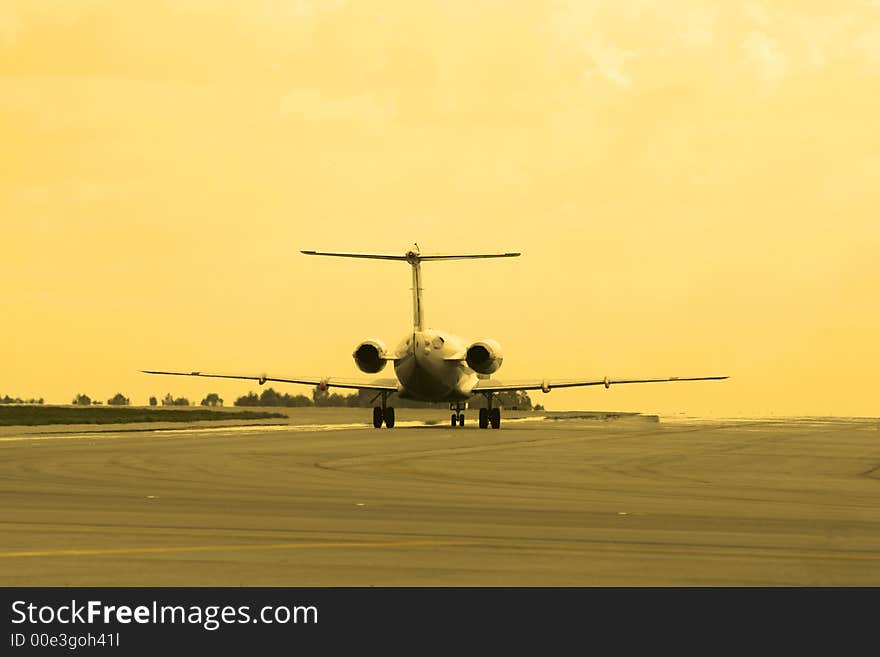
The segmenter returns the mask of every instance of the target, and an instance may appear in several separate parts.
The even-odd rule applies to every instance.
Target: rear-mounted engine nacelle
[[[493,340],[480,340],[470,345],[467,350],[466,355],[466,361],[468,366],[479,374],[491,374],[497,371],[501,366],[503,359],[502,349],[499,343]]]
[[[387,350],[384,344],[379,340],[366,340],[357,346],[352,355],[359,369],[364,372],[374,374],[382,370],[385,366],[388,360]]]

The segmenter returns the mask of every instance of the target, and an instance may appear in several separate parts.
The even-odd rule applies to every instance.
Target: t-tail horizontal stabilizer
[[[343,252],[327,252],[311,250],[302,250],[301,254],[310,255],[370,259],[392,260],[405,261],[411,265],[413,281],[412,289],[413,293],[413,331],[421,331],[424,327],[424,316],[420,266],[421,262],[430,261],[518,257],[520,253],[516,252],[473,254],[422,254],[417,244],[413,244],[411,248],[403,255]]]
[[[412,262],[490,258],[496,258],[519,257],[521,253],[515,252],[472,254],[421,254],[418,249],[414,248],[402,255],[346,252],[327,252],[311,250],[302,250],[301,254],[324,256],[370,259],[392,260]]]

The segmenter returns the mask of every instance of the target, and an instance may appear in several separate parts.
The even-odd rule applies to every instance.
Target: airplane
[[[615,379],[538,379],[504,382],[490,378],[502,367],[503,353],[500,343],[492,339],[469,341],[438,329],[428,328],[425,324],[421,267],[421,263],[453,260],[519,257],[519,252],[464,254],[422,254],[416,243],[411,248],[403,255],[302,250],[303,255],[404,261],[412,267],[412,328],[391,351],[380,339],[367,339],[357,345],[352,355],[357,367],[366,374],[378,374],[391,360],[396,377],[368,380],[328,377],[249,375],[143,370],[146,374],[155,374],[253,380],[262,385],[268,381],[316,386],[324,392],[330,387],[376,391],[373,402],[381,398],[381,404],[373,407],[373,428],[395,427],[395,410],[386,404],[390,394],[397,393],[399,398],[430,402],[448,402],[452,411],[451,426],[464,427],[466,400],[481,394],[486,397],[486,407],[479,409],[478,427],[500,429],[501,409],[493,403],[495,395],[501,392],[539,390],[548,394],[552,389],[602,385],[607,389],[612,385],[640,383],[719,380],[729,378],[721,376]]]

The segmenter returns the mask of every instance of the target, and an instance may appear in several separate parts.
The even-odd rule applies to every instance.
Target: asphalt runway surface
[[[465,428],[421,424],[416,411],[399,412],[402,427],[378,430],[351,422],[295,426],[185,427],[127,432],[110,426],[57,434],[65,428],[7,429],[0,435],[0,586],[162,586],[575,585],[581,586],[706,585],[880,585],[880,419],[651,422],[635,419],[609,421],[582,419],[505,421],[500,431]]]

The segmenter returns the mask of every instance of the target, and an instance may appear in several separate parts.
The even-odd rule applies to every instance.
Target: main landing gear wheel
[[[452,413],[451,418],[451,426],[454,427],[458,424],[457,423],[458,416],[456,413]]]
[[[383,421],[383,408],[376,406],[373,410],[373,424],[374,428],[381,428]]]
[[[373,409],[373,428],[381,428],[384,422],[387,428],[393,428],[395,423],[395,412],[393,407],[386,407],[387,398],[389,393],[386,391],[382,391],[374,397],[374,400],[381,396],[381,406],[375,406]]]
[[[465,418],[464,414],[460,413],[458,415],[458,422],[459,426],[463,427],[465,422]]]
[[[500,429],[501,413],[501,409],[493,406],[493,393],[490,392],[482,394],[485,394],[487,406],[479,410],[479,428],[487,428],[490,424],[493,429]]]

